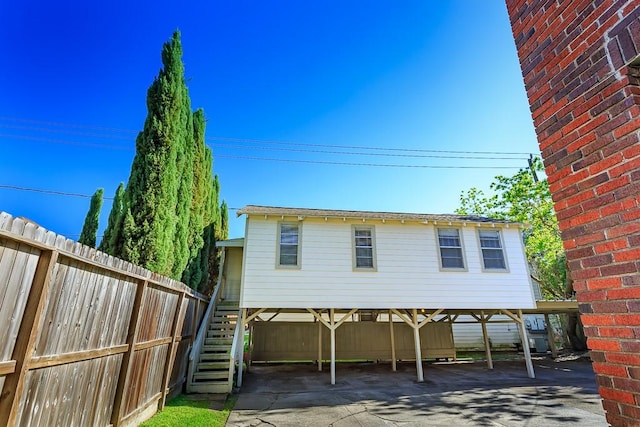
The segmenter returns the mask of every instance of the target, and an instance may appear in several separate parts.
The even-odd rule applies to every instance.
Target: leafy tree
[[[481,190],[473,188],[461,194],[461,207],[455,212],[464,215],[478,215],[524,223],[529,225],[524,233],[525,252],[529,265],[532,279],[540,284],[543,299],[570,299],[574,295],[572,282],[568,273],[568,268],[560,233],[547,180],[536,180],[532,174],[543,171],[542,161],[537,157],[532,163],[531,171],[522,169],[512,176],[496,176],[490,187],[492,194],[488,196]],[[567,334],[572,347],[576,350],[586,350],[586,342],[577,314],[567,315]]]
[[[121,252],[121,247],[122,243],[121,239],[122,233],[122,227],[124,216],[125,207],[124,204],[124,183],[120,183],[116,191],[111,211],[108,220],[108,224],[105,230],[99,249],[100,250],[109,254],[114,255]]]
[[[99,222],[99,216],[103,201],[103,189],[99,188],[93,195],[90,202],[90,206],[87,214],[84,223],[78,242],[96,248],[97,233]]]

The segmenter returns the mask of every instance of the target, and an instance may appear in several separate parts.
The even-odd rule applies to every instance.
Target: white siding
[[[249,216],[247,220],[241,301],[242,307],[289,308],[447,308],[451,309],[516,308],[535,308],[524,257],[519,230],[515,227],[501,229],[509,272],[483,272],[476,226],[471,224],[460,228],[467,270],[458,272],[440,271],[438,246],[434,226],[430,224],[370,221],[365,224],[375,226],[375,242],[377,257],[377,271],[353,271],[352,254],[352,224],[362,224],[362,221],[334,219],[306,218],[302,221],[300,269],[276,269],[277,222],[281,218]]]

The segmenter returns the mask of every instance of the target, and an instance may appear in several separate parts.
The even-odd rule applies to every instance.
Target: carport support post
[[[535,378],[535,373],[533,367],[530,350],[529,343],[523,316],[522,310],[517,310],[519,320],[520,334],[522,342],[525,359],[528,374],[529,378]]]
[[[329,314],[330,316],[330,321],[331,329],[330,327],[331,349],[331,384],[335,386],[335,362],[336,348],[335,331],[336,327],[335,326],[334,310],[332,307]]]
[[[552,357],[555,359],[557,356],[557,351],[554,337],[553,328],[550,322],[549,314],[545,313],[544,315],[545,323],[547,329],[549,345],[552,353]]]
[[[322,322],[316,320],[318,324],[318,371],[321,372],[322,370],[322,331],[323,327]]]
[[[481,311],[481,324],[485,348],[485,352],[487,361],[487,366],[490,370],[494,368],[492,358],[489,338],[488,335],[486,323],[486,319],[483,311]]]
[[[239,337],[234,336],[234,340],[240,340],[240,344],[237,345],[236,350],[236,354],[233,356],[238,363],[237,380],[237,386],[239,389],[242,385],[243,378],[244,346],[244,341],[245,319],[247,319],[247,310],[245,307],[240,313],[240,318],[237,319],[236,322],[240,322],[241,327],[239,332],[241,333]]]
[[[422,366],[421,346],[420,342],[419,325],[418,318],[417,309],[413,309],[412,312],[413,322],[412,326],[414,334],[414,339],[416,359],[416,366],[417,370],[418,382],[424,382],[424,378]]]
[[[391,350],[392,370],[393,371],[395,372],[397,368],[396,365],[396,355],[395,342],[394,333],[393,314],[391,310],[389,310],[388,314],[389,318],[390,332]]]

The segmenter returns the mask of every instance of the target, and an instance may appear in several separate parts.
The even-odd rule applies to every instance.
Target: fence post
[[[14,425],[16,421],[20,404],[20,399],[24,389],[26,373],[28,372],[35,345],[39,324],[42,317],[54,268],[58,258],[58,250],[42,250],[39,258],[20,326],[11,359],[16,361],[15,369],[13,373],[6,376],[2,395],[0,395],[0,425]]]
[[[120,369],[111,418],[112,425],[116,427],[119,426],[123,417],[123,407],[124,389],[130,374],[131,368],[131,364],[133,357],[135,348],[135,342],[142,308],[144,292],[148,284],[147,280],[141,280],[137,282],[137,287],[129,325],[126,343],[128,347],[127,352],[124,354]]]
[[[178,303],[176,305],[176,309],[173,320],[171,333],[172,337],[171,343],[168,347],[168,353],[165,359],[165,364],[162,382],[161,385],[162,396],[158,404],[158,410],[162,410],[165,406],[167,391],[175,358],[175,355],[177,351],[177,337],[180,332],[178,325],[180,322],[180,315],[182,311],[182,306],[186,300],[185,297],[186,292],[182,291],[179,295]]]

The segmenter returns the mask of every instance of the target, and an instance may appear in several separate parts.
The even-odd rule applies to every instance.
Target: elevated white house
[[[415,360],[418,381],[423,381],[423,358],[455,357],[451,324],[462,319],[469,319],[482,325],[489,368],[493,368],[486,325],[491,322],[513,322],[522,337],[527,337],[522,313],[539,313],[524,252],[522,234],[523,224],[472,216],[285,208],[248,205],[237,213],[246,216],[246,237],[219,243],[225,250],[221,279],[213,299],[220,306],[232,307],[235,334],[228,333],[231,359],[240,360],[244,328],[251,331],[251,360],[315,360],[320,370],[324,359],[331,363],[331,383],[335,384],[335,361],[347,359],[389,359],[395,371],[396,360]],[[194,355],[192,391],[205,390],[205,383],[212,380],[205,364],[201,370]],[[529,377],[534,377],[527,338],[521,340]],[[210,348],[216,344],[209,326]],[[237,381],[241,384],[242,366],[240,362]],[[204,353],[205,343],[193,351]],[[199,371],[202,388],[196,385]],[[227,378],[231,382],[232,367]]]

